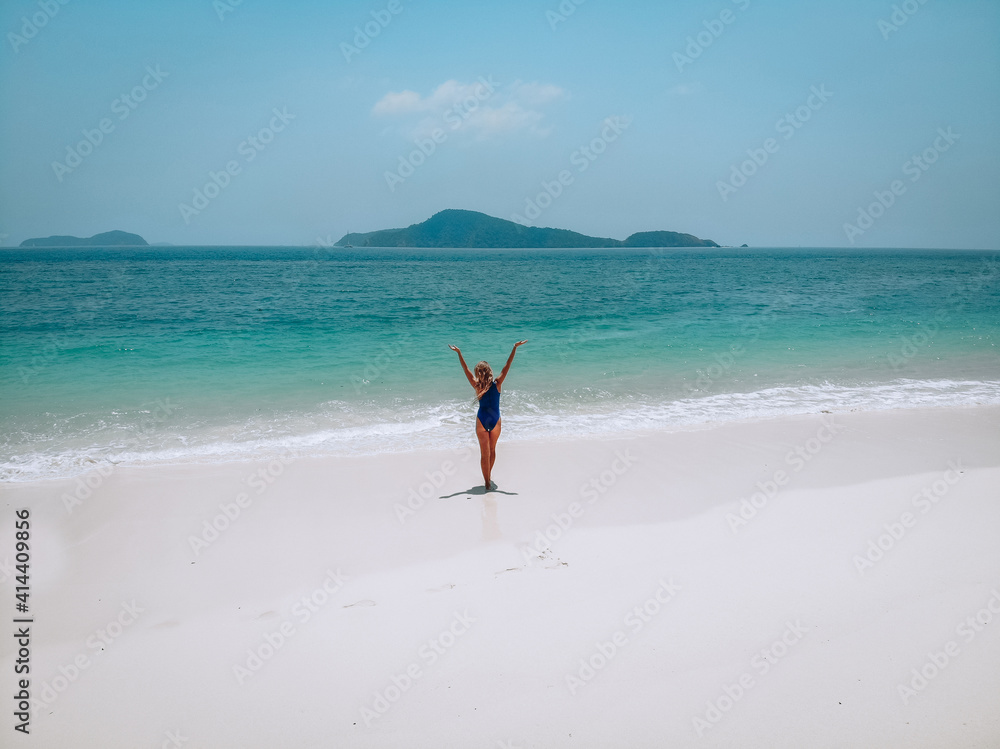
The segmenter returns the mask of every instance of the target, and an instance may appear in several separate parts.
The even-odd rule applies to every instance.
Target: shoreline
[[[174,729],[202,745],[340,744],[364,747],[463,747],[510,742],[515,746],[743,746],[764,740],[776,747],[993,745],[1000,737],[994,674],[1000,665],[1000,618],[969,635],[961,624],[987,606],[1000,581],[995,529],[1000,521],[1000,406],[788,417],[622,439],[501,443],[494,475],[499,491],[479,495],[478,455],[449,450],[237,464],[123,467],[69,509],[60,496],[72,480],[0,485],[2,538],[12,538],[13,509],[30,507],[33,525],[32,610],[38,621],[32,647],[34,734],[47,746],[99,735],[102,748],[134,746]],[[916,690],[911,672],[952,643],[948,664]],[[88,662],[73,680],[64,675],[80,655]],[[9,674],[13,656],[4,654],[0,667]],[[265,716],[296,714],[294,722]]]
[[[886,383],[863,391],[864,399],[844,405],[836,402],[841,393],[808,386],[690,397],[642,406],[630,405],[621,413],[611,412],[571,413],[566,418],[580,420],[575,433],[566,421],[554,432],[547,415],[533,412],[508,414],[505,444],[552,444],[580,440],[605,441],[724,428],[731,424],[751,424],[823,415],[884,414],[1000,407],[1000,382],[919,382],[929,392],[899,394],[899,383]],[[181,447],[133,448],[102,456],[107,447],[87,447],[54,456],[33,454],[33,464],[8,462],[2,470],[15,476],[0,479],[0,485],[17,485],[43,481],[75,480],[91,473],[143,467],[158,468],[192,465],[205,466],[250,463],[294,454],[298,459],[331,459],[380,456],[461,449],[465,445],[476,446],[470,426],[467,436],[452,412],[436,413],[437,426],[421,425],[422,415],[416,421],[344,427],[339,435],[333,427],[313,433],[292,433],[271,439],[270,444],[224,441],[192,442]],[[768,399],[779,399],[793,392],[799,397],[812,388],[820,394],[801,411],[787,404],[769,405]],[[945,384],[979,388],[977,392],[934,393],[930,386]],[[891,392],[896,402],[883,404],[874,399],[886,392]],[[156,425],[147,419],[140,433],[150,434]],[[898,406],[909,397],[916,405]],[[156,418],[156,423],[169,421],[170,415]],[[239,427],[215,428],[211,430],[216,433]],[[162,456],[182,449],[186,454]],[[460,417],[474,419],[473,410]],[[631,427],[615,420],[633,421]],[[177,440],[167,432],[162,436]]]
[[[511,462],[525,458],[540,450],[575,447],[585,452],[601,451],[606,444],[649,442],[684,442],[686,437],[710,443],[717,435],[741,435],[730,439],[748,442],[750,433],[761,432],[770,435],[807,424],[812,425],[847,421],[864,423],[866,429],[876,428],[883,439],[898,426],[889,422],[925,422],[967,416],[970,423],[1000,424],[1000,405],[970,405],[926,408],[902,408],[867,411],[800,413],[673,425],[668,428],[581,434],[569,438],[557,435],[542,437],[504,437],[499,446],[500,453],[513,452]],[[410,449],[354,454],[300,454],[291,448],[277,452],[220,459],[172,460],[132,463],[105,463],[103,475],[97,465],[76,475],[0,482],[0,491],[41,490],[63,493],[82,478],[96,473],[106,478],[112,475],[127,476],[130,483],[153,480],[158,473],[176,471],[184,474],[203,473],[220,475],[255,473],[253,469],[279,461],[285,465],[298,464],[316,471],[348,466],[372,471],[375,465],[384,462],[431,464],[454,458],[474,465],[468,478],[481,482],[478,466],[478,445],[471,430],[466,444],[448,448],[417,446]],[[958,436],[968,451],[982,456],[982,467],[1000,466],[1000,456],[994,462],[986,450],[976,449],[970,436]],[[901,470],[914,469],[922,463],[920,459],[909,460],[896,455]],[[988,426],[980,436],[989,439]],[[855,466],[853,470],[866,470]]]

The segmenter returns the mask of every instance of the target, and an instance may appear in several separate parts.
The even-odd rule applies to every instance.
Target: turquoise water
[[[501,400],[505,439],[543,438],[682,427],[692,424],[798,413],[1000,402],[1000,265],[996,253],[911,250],[348,250],[313,248],[195,248],[0,250],[0,479],[13,480],[72,475],[101,462],[234,459],[286,450],[338,454],[466,445],[471,436],[476,405],[449,343],[460,346],[470,365],[485,357],[499,372],[514,341],[524,338]]]

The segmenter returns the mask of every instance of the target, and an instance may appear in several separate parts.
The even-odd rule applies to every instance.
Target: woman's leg
[[[481,451],[481,467],[486,490],[490,490],[491,480],[490,476],[492,466],[490,440],[490,433],[486,431],[479,419],[477,417],[476,422],[476,433],[479,443]]]
[[[491,471],[496,459],[496,445],[500,435],[501,429],[501,420],[498,419],[496,425],[492,431],[488,433],[489,440],[490,468],[490,473]]]

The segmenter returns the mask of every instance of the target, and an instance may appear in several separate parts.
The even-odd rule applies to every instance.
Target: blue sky
[[[0,232],[4,245],[54,233],[85,236],[115,228],[137,232],[153,243],[307,245],[359,231],[410,225],[444,208],[463,208],[606,237],[657,229],[689,232],[727,245],[999,248],[1000,230],[1000,4],[992,0],[940,0],[804,2],[748,0],[689,2],[528,1],[466,3],[426,0],[376,0],[372,2],[173,0],[166,2],[8,0],[0,6],[0,94]],[[354,38],[366,25],[378,35]]]

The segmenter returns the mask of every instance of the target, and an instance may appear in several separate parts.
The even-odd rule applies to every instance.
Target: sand
[[[118,467],[72,479],[0,487],[0,589],[6,610],[13,613],[14,510],[31,512],[30,739],[14,732],[16,640],[5,638],[0,654],[5,694],[3,746],[68,747],[684,747],[997,747],[1000,736],[1000,408],[971,408],[815,415],[597,440],[516,442],[516,423],[506,423],[494,476],[499,490],[483,495],[472,431],[469,451],[197,465]]]

